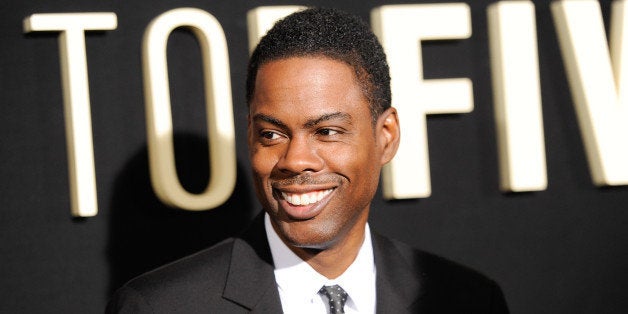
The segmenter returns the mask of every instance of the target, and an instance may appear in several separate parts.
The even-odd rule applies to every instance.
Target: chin
[[[337,242],[339,231],[329,227],[312,224],[312,221],[295,221],[293,222],[280,222],[279,231],[280,236],[286,241],[289,246],[308,249],[319,250],[324,250],[332,246]]]

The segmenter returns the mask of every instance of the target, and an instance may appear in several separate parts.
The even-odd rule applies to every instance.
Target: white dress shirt
[[[308,313],[315,314],[327,313],[327,300],[317,293],[323,285],[330,285],[339,284],[348,294],[348,299],[344,307],[345,314],[360,313],[375,313],[376,297],[376,271],[373,254],[370,231],[368,223],[365,227],[365,238],[356,258],[346,271],[339,277],[331,280],[318,273],[308,264],[291,251],[279,237],[272,226],[268,214],[265,214],[265,228],[273,259],[275,268],[274,272],[283,310],[285,314],[297,313],[301,314]]]

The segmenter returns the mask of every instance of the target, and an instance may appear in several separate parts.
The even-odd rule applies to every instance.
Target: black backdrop
[[[0,313],[101,313],[111,292],[130,277],[211,244],[241,229],[260,208],[252,192],[245,140],[246,114],[243,89],[247,55],[246,11],[258,6],[295,4],[335,6],[368,18],[370,10],[389,1],[199,1],[5,0],[0,3],[0,130],[1,134],[0,193]],[[471,7],[473,34],[468,40],[427,43],[423,49],[426,78],[469,77],[473,81],[475,108],[472,114],[429,116],[428,127],[433,195],[427,199],[384,202],[379,195],[373,205],[371,225],[388,235],[477,268],[500,282],[513,313],[624,313],[628,307],[628,211],[628,187],[598,188],[591,183],[548,2],[535,0],[536,7],[549,189],[536,193],[506,194],[499,192],[497,158],[485,8],[494,1],[466,1]],[[235,193],[222,207],[206,212],[188,212],[166,207],[157,200],[149,184],[141,68],[141,39],[148,22],[169,9],[188,6],[200,8],[213,14],[220,22],[228,40],[237,142],[238,175]],[[116,31],[91,32],[86,36],[89,70],[99,211],[93,218],[71,218],[70,210],[57,33],[22,34],[22,20],[33,13],[114,11],[119,18]],[[185,187],[192,191],[202,191],[207,181],[208,161],[198,45],[191,33],[176,30],[168,43],[178,169]],[[601,3],[607,26],[610,2],[605,0]],[[425,1],[397,1],[393,3],[421,3]]]

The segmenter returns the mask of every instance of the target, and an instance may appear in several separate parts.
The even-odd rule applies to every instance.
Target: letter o
[[[154,191],[161,201],[170,206],[192,211],[212,209],[224,203],[232,193],[235,187],[236,173],[235,139],[228,53],[224,32],[216,18],[203,10],[192,8],[179,8],[165,12],[153,20],[145,31],[142,50],[145,102],[146,108],[149,161],[151,181]],[[202,53],[205,97],[206,105],[211,174],[209,183],[204,192],[197,194],[189,193],[181,185],[176,171],[171,108],[167,64],[167,41],[172,31],[180,27],[189,28],[198,40]]]

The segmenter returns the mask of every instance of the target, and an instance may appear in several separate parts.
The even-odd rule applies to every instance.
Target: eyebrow
[[[352,120],[350,114],[342,112],[334,112],[332,113],[324,114],[318,117],[312,118],[306,121],[304,125],[305,128],[310,128],[319,124],[325,121],[335,119],[344,120],[351,125]],[[264,114],[259,113],[253,116],[253,121],[263,121],[278,126],[278,127],[287,129],[287,125],[280,120],[274,117]]]
[[[348,123],[351,123],[351,117],[349,114],[342,112],[333,112],[335,113],[324,114],[316,118],[310,119],[303,125],[307,128],[309,128],[315,126],[320,123],[326,121],[334,119],[344,120]]]
[[[255,121],[260,121],[260,120],[265,122],[270,123],[284,129],[288,127],[281,121],[271,116],[259,113],[253,117],[254,122]]]

